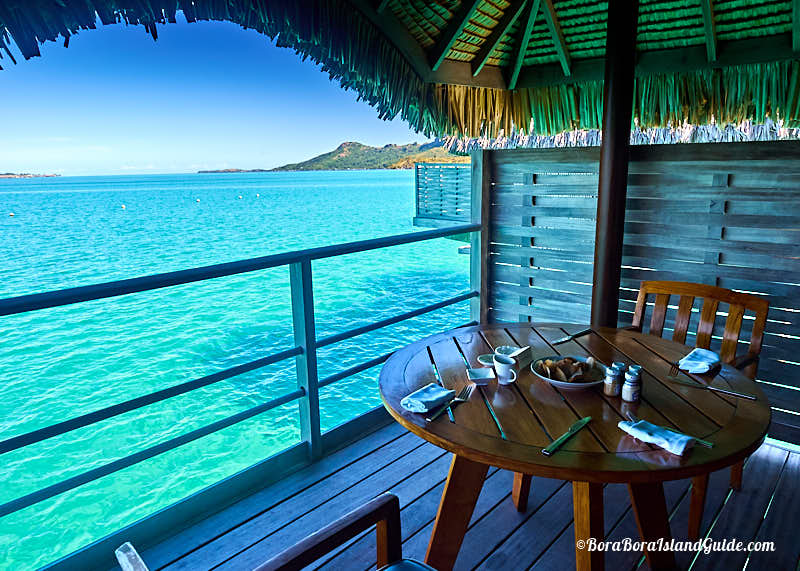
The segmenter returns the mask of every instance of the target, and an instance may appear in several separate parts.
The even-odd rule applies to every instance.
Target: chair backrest
[[[728,314],[725,325],[720,353],[721,361],[731,364],[736,357],[738,341],[745,311],[750,310],[755,314],[748,352],[754,355],[760,354],[769,305],[768,301],[762,297],[733,291],[711,285],[671,281],[643,281],[640,287],[632,324],[635,328],[642,330],[648,295],[655,294],[655,300],[649,327],[649,334],[662,336],[670,296],[675,295],[679,296],[678,306],[672,339],[685,344],[695,298],[702,298],[702,302],[695,346],[708,349],[710,346],[717,312],[720,302],[729,304]]]

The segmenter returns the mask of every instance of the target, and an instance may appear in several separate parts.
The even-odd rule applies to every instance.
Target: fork
[[[453,405],[462,402],[466,402],[470,396],[474,386],[473,384],[467,384],[462,389],[453,399],[443,405],[431,416],[425,418],[426,422],[431,422],[435,420],[445,412],[449,408]]]
[[[668,376],[675,377],[679,373],[680,369],[680,368],[677,362],[670,364],[672,365],[668,374]]]

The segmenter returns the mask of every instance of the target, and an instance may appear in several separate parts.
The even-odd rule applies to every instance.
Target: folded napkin
[[[677,362],[681,369],[690,373],[699,374],[706,373],[720,363],[720,357],[715,352],[705,349],[695,348],[687,355]]]
[[[455,391],[446,389],[434,383],[430,383],[405,397],[401,401],[401,406],[410,412],[425,413],[442,405],[455,396]]]
[[[630,435],[642,441],[656,445],[664,449],[673,454],[682,455],[688,450],[692,448],[695,442],[695,438],[682,434],[678,433],[642,420],[636,422],[622,421],[618,422],[618,427]]]

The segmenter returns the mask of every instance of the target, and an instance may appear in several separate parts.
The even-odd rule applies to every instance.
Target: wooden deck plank
[[[575,565],[575,547],[574,520],[567,527],[543,554],[538,557],[531,567],[531,571],[561,571],[565,569],[573,569]],[[604,525],[606,537],[622,517],[626,514],[630,507],[627,487],[623,484],[608,484],[604,490]]]
[[[459,559],[456,563],[456,568],[464,568],[458,562],[468,552],[476,537],[475,526],[499,505],[506,503],[511,504],[510,494],[513,475],[505,470],[499,470],[496,481],[491,484],[485,484],[475,508],[465,539],[462,545],[462,550],[459,554]],[[434,511],[431,515],[431,523],[424,528],[403,544],[404,556],[423,560],[433,526]],[[480,537],[481,542],[486,537]],[[502,524],[496,521],[497,525]]]
[[[400,485],[390,491],[400,497],[401,507],[401,525],[403,542],[407,541],[433,521],[441,498],[450,461],[450,455],[445,455],[441,462],[443,467],[438,466],[417,474],[415,477],[427,480],[429,485],[435,479],[435,485],[418,497],[404,501],[404,491]],[[365,569],[376,566],[376,546],[374,527],[326,560],[322,563],[311,567],[315,569],[323,569],[327,571],[337,571],[343,569]],[[511,474],[492,467],[484,485],[496,488],[511,488]]]
[[[391,423],[311,465],[268,487],[259,491],[173,535],[149,549],[143,551],[142,555],[152,569],[158,569],[225,533],[232,528],[304,491],[309,487],[339,471],[348,468],[357,462],[365,460],[381,448],[401,438],[412,443],[414,437],[396,423]]]
[[[190,553],[167,567],[171,570],[207,568],[214,564],[220,563],[259,540],[278,531],[289,523],[316,510],[332,497],[343,492],[378,471],[386,468],[387,458],[394,460],[408,457],[413,451],[418,450],[423,446],[423,442],[412,434],[393,441],[385,446],[381,454],[371,454],[343,470],[336,472],[327,478],[319,481],[302,493],[296,495],[268,510],[232,528],[218,539]]]
[[[730,468],[711,473],[709,480],[700,529],[700,537],[704,537],[725,502],[730,490],[729,486]],[[682,499],[670,520],[670,526],[673,537],[679,540],[688,540],[688,519],[690,508],[690,496],[688,492]],[[694,558],[696,552],[688,551],[675,553],[676,563],[680,569],[687,569]],[[645,563],[644,569],[648,568]]]
[[[524,568],[531,564],[558,536],[572,522],[572,490],[570,484],[565,484],[558,489],[541,507],[495,549],[478,565],[477,569],[488,570],[503,570]]]
[[[632,509],[628,509],[626,513],[619,522],[616,528],[607,533],[607,540],[612,541],[624,541],[627,537],[637,542],[640,538],[634,514]],[[643,556],[642,552],[624,551],[611,551],[606,554],[606,569],[635,569]],[[689,480],[678,480],[663,483],[668,512],[672,514],[680,501],[686,495],[690,484]],[[628,499],[626,504],[630,507],[630,500]]]
[[[752,540],[757,533],[788,456],[788,452],[776,447],[766,446],[760,448],[751,458],[744,470],[744,482],[749,483],[739,491],[732,493],[723,507],[708,536],[715,540],[737,539],[746,543]],[[744,565],[748,552],[723,551],[715,553],[705,554],[701,552],[693,564],[691,569],[701,571],[708,569],[741,569]]]
[[[412,477],[419,471],[424,471],[431,463],[444,454],[442,450],[430,444],[426,443],[406,454],[339,494],[329,498],[325,503],[272,533],[266,534],[259,532],[265,521],[252,527],[251,532],[248,536],[249,545],[221,562],[219,557],[215,555],[216,570],[232,570],[251,569],[280,552],[284,547],[298,542],[309,535],[309,530],[319,529],[337,517],[352,510],[410,477],[418,487],[428,484],[425,480]],[[253,533],[258,534],[258,538],[252,542]]]
[[[204,541],[208,544],[167,569],[206,569],[222,562],[221,569],[246,569],[280,551],[375,495],[389,490],[400,496],[405,557],[423,559],[451,455],[389,426],[262,491],[229,508],[226,518],[214,517],[196,526],[199,535],[193,539],[187,530],[144,553],[150,568],[160,568],[149,555],[168,557],[176,545],[196,545]],[[533,569],[540,571],[575,568],[571,487],[558,480],[534,478],[527,512],[517,513],[510,498],[512,472],[494,469],[490,470],[454,569]],[[792,487],[800,473],[800,456],[765,444],[745,466],[744,489],[728,497],[728,470],[711,474],[703,530],[715,521],[710,537],[768,540],[776,541],[776,553],[751,553],[747,568],[792,568],[800,554],[800,546],[793,539],[800,512]],[[606,486],[604,516],[607,539],[639,538],[624,484]],[[374,530],[368,531],[308,569],[374,569],[376,558]],[[688,480],[666,482],[665,488],[674,538],[683,539],[686,535],[688,508]],[[748,554],[717,553],[698,557],[695,568],[741,568]],[[606,569],[636,569],[642,557],[639,553],[607,552]],[[677,559],[679,568],[686,569],[695,556],[691,553]],[[232,525],[236,514],[248,520]],[[219,538],[207,542],[214,531]],[[763,523],[760,516],[770,505]]]
[[[800,496],[797,492],[796,487],[800,473],[800,453],[790,453],[779,480],[764,520],[755,539],[759,541],[775,541],[775,552],[763,551],[751,552],[747,568],[754,569],[791,569],[796,567],[800,558],[800,544],[797,540],[798,534],[796,521],[800,512]]]
[[[477,563],[490,555],[502,545],[507,537],[511,535],[533,517],[562,489],[569,487],[561,481],[551,479],[533,478],[527,508],[524,513],[518,512],[510,497],[505,497],[487,514],[468,531],[462,549],[456,562],[455,569],[472,569]]]

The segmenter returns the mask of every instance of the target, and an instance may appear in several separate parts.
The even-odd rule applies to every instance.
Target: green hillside
[[[289,164],[273,169],[275,171],[339,170],[378,169],[412,169],[415,162],[440,162],[469,163],[469,157],[453,155],[448,152],[437,142],[422,145],[416,144],[395,145],[391,144],[380,147],[374,147],[355,142],[345,142],[332,151],[302,162]]]

